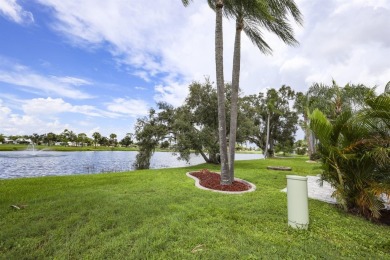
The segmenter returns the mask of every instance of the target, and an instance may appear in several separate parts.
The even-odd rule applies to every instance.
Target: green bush
[[[345,210],[356,211],[369,218],[380,218],[380,211],[384,206],[384,202],[379,198],[382,193],[390,195],[390,150],[390,112],[388,108],[390,107],[390,96],[383,95],[367,101],[367,108],[353,114],[351,111],[344,111],[331,121],[320,111],[316,110],[312,113],[310,127],[318,138],[320,142],[318,151],[321,156],[323,164],[323,179],[331,183],[336,188],[335,195],[339,203],[343,206]]]
[[[300,147],[296,148],[296,153],[299,155],[305,155],[307,152],[307,148],[303,147]]]

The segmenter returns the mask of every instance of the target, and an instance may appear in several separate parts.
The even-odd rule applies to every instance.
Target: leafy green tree
[[[101,138],[102,138],[101,134],[98,132],[94,132],[92,135],[94,142],[95,149],[98,143],[99,143]]]
[[[190,85],[189,94],[185,101],[184,105],[180,107],[176,110],[174,123],[173,124],[173,135],[176,142],[173,146],[173,149],[179,153],[182,159],[188,160],[191,150],[194,150],[196,154],[200,154],[207,163],[220,163],[220,153],[219,136],[220,132],[218,131],[219,127],[218,119],[219,115],[217,109],[219,105],[218,96],[218,92],[207,79],[206,82],[202,84],[195,82]]]
[[[291,151],[294,140],[294,135],[297,129],[296,125],[298,120],[297,113],[290,108],[290,103],[295,97],[295,92],[288,86],[283,86],[278,89],[280,90],[269,89],[266,94],[260,93],[257,95],[252,95],[242,98],[242,109],[245,113],[246,118],[243,122],[240,132],[246,136],[243,138],[255,144],[262,149],[265,154],[269,148],[272,154],[275,147],[282,151]],[[268,117],[269,119],[269,147],[267,147],[267,141]]]
[[[112,145],[116,146],[117,142],[117,135],[115,133],[111,133],[113,134],[110,134],[110,138],[109,141],[110,145]]]
[[[295,104],[295,108],[297,109],[298,113],[302,115],[303,119],[301,126],[305,131],[305,135],[308,146],[308,152],[311,159],[316,153],[316,139],[309,127],[310,123],[310,114],[316,109],[318,109],[325,114],[328,119],[333,120],[344,111],[348,110],[357,111],[365,106],[366,106],[365,99],[374,96],[374,88],[370,88],[360,84],[356,85],[348,84],[341,88],[333,79],[331,86],[318,83],[314,83],[305,94],[301,93],[297,93],[297,98]]]
[[[166,117],[168,121],[171,116],[166,116],[167,112],[169,115],[173,109],[172,107],[163,103],[158,104],[159,109],[165,109],[167,110],[159,113],[157,113],[154,109],[150,109],[148,117],[138,118],[135,127],[135,134],[139,150],[134,165],[135,169],[149,169],[150,165],[150,160],[154,152],[160,141],[164,139],[167,136],[169,127],[165,124],[163,122],[162,118]]]
[[[160,148],[163,149],[168,149],[170,146],[170,144],[168,140],[166,140],[160,143]]]
[[[0,143],[3,143],[5,140],[5,138],[3,134],[0,134]]]
[[[53,145],[53,144],[57,139],[57,135],[51,132],[50,132],[46,134],[45,137],[45,141],[48,145],[49,146]]]
[[[38,135],[40,134],[34,133],[32,135],[28,137],[34,144],[38,145],[41,140],[40,136]]]
[[[86,141],[88,137],[87,136],[85,133],[79,133],[77,136],[76,143],[77,141],[78,145],[84,146],[84,144]]]
[[[318,150],[321,155],[323,164],[322,163],[323,170],[322,179],[331,183],[336,189],[334,195],[345,210],[357,211],[365,216],[369,218],[378,218],[383,207],[383,202],[378,195],[385,194],[390,195],[390,101],[390,96],[384,94],[378,97],[370,97],[365,101],[366,106],[357,111],[350,109],[344,109],[337,111],[335,117],[330,119],[323,113],[316,108],[310,116],[310,127],[313,131],[319,140],[319,145]]]
[[[99,144],[102,146],[108,146],[110,145],[110,141],[109,138],[105,137],[106,136],[101,136],[100,141],[99,139]]]
[[[70,142],[75,143],[77,139],[77,136],[73,131],[66,129],[61,133],[62,140],[61,140],[62,142],[67,144],[68,146],[68,142]]]
[[[305,140],[299,140],[295,142],[294,145],[295,150],[298,155],[305,155],[307,152],[307,144]]]
[[[137,120],[136,129],[136,137],[140,152],[138,158],[136,167],[147,168],[150,158],[156,148],[161,142],[168,141],[171,143],[171,148],[175,153],[179,155],[178,159],[189,160],[191,152],[201,155],[207,163],[220,163],[219,149],[218,115],[217,108],[218,104],[217,91],[208,80],[203,84],[196,82],[192,83],[189,88],[189,94],[186,99],[184,104],[177,108],[173,108],[170,104],[162,103],[158,104],[158,112],[151,109],[148,117],[142,118]]]
[[[125,137],[120,141],[120,144],[126,147],[127,147],[132,144],[133,144],[133,139],[132,141],[133,134],[131,133],[127,133]]]

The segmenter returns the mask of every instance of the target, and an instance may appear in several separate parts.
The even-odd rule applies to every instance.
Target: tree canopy
[[[219,163],[219,141],[217,103],[217,90],[207,79],[205,83],[193,82],[189,87],[189,93],[183,105],[176,108],[166,103],[157,103],[157,110],[151,109],[148,116],[137,120],[135,135],[140,150],[136,165],[139,168],[147,168],[152,154],[161,143],[168,141],[173,152],[177,154],[179,159],[189,160],[190,153],[200,154],[207,163]],[[282,151],[286,145],[292,150],[296,128],[297,116],[291,109],[289,103],[294,99],[294,93],[289,86],[283,86],[278,90],[272,89],[268,91],[267,96],[263,98],[262,94],[242,97],[239,101],[241,103],[238,118],[237,143],[249,141],[264,149],[264,129],[259,129],[263,126],[266,115],[263,111],[273,97],[272,124],[272,145],[278,145]],[[231,88],[229,84],[225,88],[227,99],[226,106],[230,107]],[[229,122],[229,114],[225,120]]]

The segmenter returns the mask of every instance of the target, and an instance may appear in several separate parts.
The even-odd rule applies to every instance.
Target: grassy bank
[[[287,174],[308,175],[319,174],[316,165],[305,163],[306,158],[237,161],[236,176],[256,184],[257,188],[255,192],[238,195],[229,195],[196,189],[193,180],[185,176],[186,171],[204,168],[216,169],[214,165],[206,165],[177,169],[148,170],[123,173],[4,180],[0,180],[0,259],[54,259],[197,259],[272,259],[281,258],[308,259],[321,258],[384,259],[390,257],[390,246],[389,227],[375,225],[355,216],[348,215],[331,205],[315,200],[309,200],[310,218],[310,227],[308,231],[298,231],[287,227],[287,201],[285,193],[279,191],[286,186],[285,172],[266,170],[267,165],[291,166],[294,170]],[[17,210],[9,206],[14,204],[27,205],[24,209]]]

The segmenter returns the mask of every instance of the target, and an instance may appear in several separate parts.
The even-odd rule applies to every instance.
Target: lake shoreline
[[[123,172],[135,170],[134,164],[136,159],[137,151],[71,151],[23,150],[21,151],[4,151],[0,152],[0,179],[9,179],[29,177],[35,177],[57,175],[68,175],[93,174],[111,172]],[[178,160],[177,157],[170,152],[155,152],[152,157],[150,163],[150,169],[156,169],[182,167],[201,164],[205,163],[204,159],[199,155],[192,154],[189,161]],[[237,160],[261,159],[262,155],[258,154],[236,154]]]
[[[134,146],[128,147],[118,147],[96,146],[98,147],[90,146],[53,146],[39,145],[34,148],[38,151],[56,151],[60,152],[75,151],[128,151],[135,152],[139,151],[138,147]],[[0,151],[4,152],[13,151],[23,151],[28,149],[30,147],[27,145],[18,145],[4,144],[0,144]],[[248,150],[243,151],[236,151],[236,153],[241,154],[262,154],[262,151]],[[168,149],[163,149],[157,148],[155,152],[168,152],[172,153],[175,151]]]

